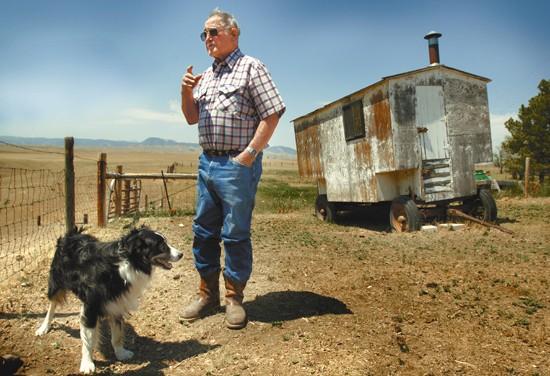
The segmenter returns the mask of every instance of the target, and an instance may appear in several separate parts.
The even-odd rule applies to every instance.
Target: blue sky
[[[390,75],[428,66],[427,42],[422,37],[430,30],[441,31],[440,56],[443,64],[493,79],[488,87],[494,146],[498,146],[505,135],[503,123],[535,94],[540,79],[550,79],[550,1],[519,1],[319,1],[282,0],[274,1],[182,1],[94,0],[85,1],[1,0],[0,8],[0,135],[25,136],[94,138],[141,141],[148,137],[159,137],[184,142],[198,142],[196,127],[188,126],[179,110],[180,79],[188,65],[193,65],[195,73],[206,69],[211,62],[199,37],[205,18],[216,5],[236,15],[241,27],[240,47],[244,52],[260,59],[268,66],[288,108],[270,144],[295,147],[291,120]]]

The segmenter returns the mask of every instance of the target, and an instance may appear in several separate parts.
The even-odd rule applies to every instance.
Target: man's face
[[[219,60],[223,60],[234,50],[238,47],[238,33],[236,29],[237,28],[225,29],[220,21],[219,17],[215,16],[210,18],[205,22],[204,29],[206,31],[210,29],[217,29],[218,32],[216,36],[211,36],[209,32],[205,41],[205,44],[208,54],[212,57]]]

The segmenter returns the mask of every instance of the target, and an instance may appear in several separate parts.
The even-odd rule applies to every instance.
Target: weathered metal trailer
[[[301,176],[315,178],[318,185],[318,196],[315,204],[317,216],[332,222],[339,210],[369,204],[388,204],[391,227],[397,231],[417,231],[428,217],[445,217],[449,206],[488,221],[495,221],[497,213],[496,205],[489,190],[479,186],[474,178],[475,164],[492,161],[492,152],[487,87],[490,79],[440,64],[437,40],[442,34],[431,32],[425,38],[429,40],[430,65],[420,69],[390,76],[293,120],[296,141],[299,172]]]

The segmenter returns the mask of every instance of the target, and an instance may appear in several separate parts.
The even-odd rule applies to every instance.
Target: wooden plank
[[[110,179],[121,180],[146,179],[163,179],[163,177],[166,179],[176,179],[193,180],[197,178],[197,174],[170,173],[160,174],[162,173],[114,173],[110,172],[106,174],[106,177]]]
[[[512,231],[498,225],[488,222],[479,219],[466,214],[456,209],[448,209],[448,214],[452,216],[455,216],[462,217],[476,223],[483,225],[487,227],[494,228],[504,232],[512,235],[514,234]]]

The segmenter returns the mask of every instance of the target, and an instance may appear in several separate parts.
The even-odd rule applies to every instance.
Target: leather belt
[[[241,151],[237,150],[218,150],[206,149],[208,150],[203,150],[204,153],[210,156],[219,156],[217,157],[223,156],[227,156],[227,157],[231,156],[233,157],[241,153]]]

